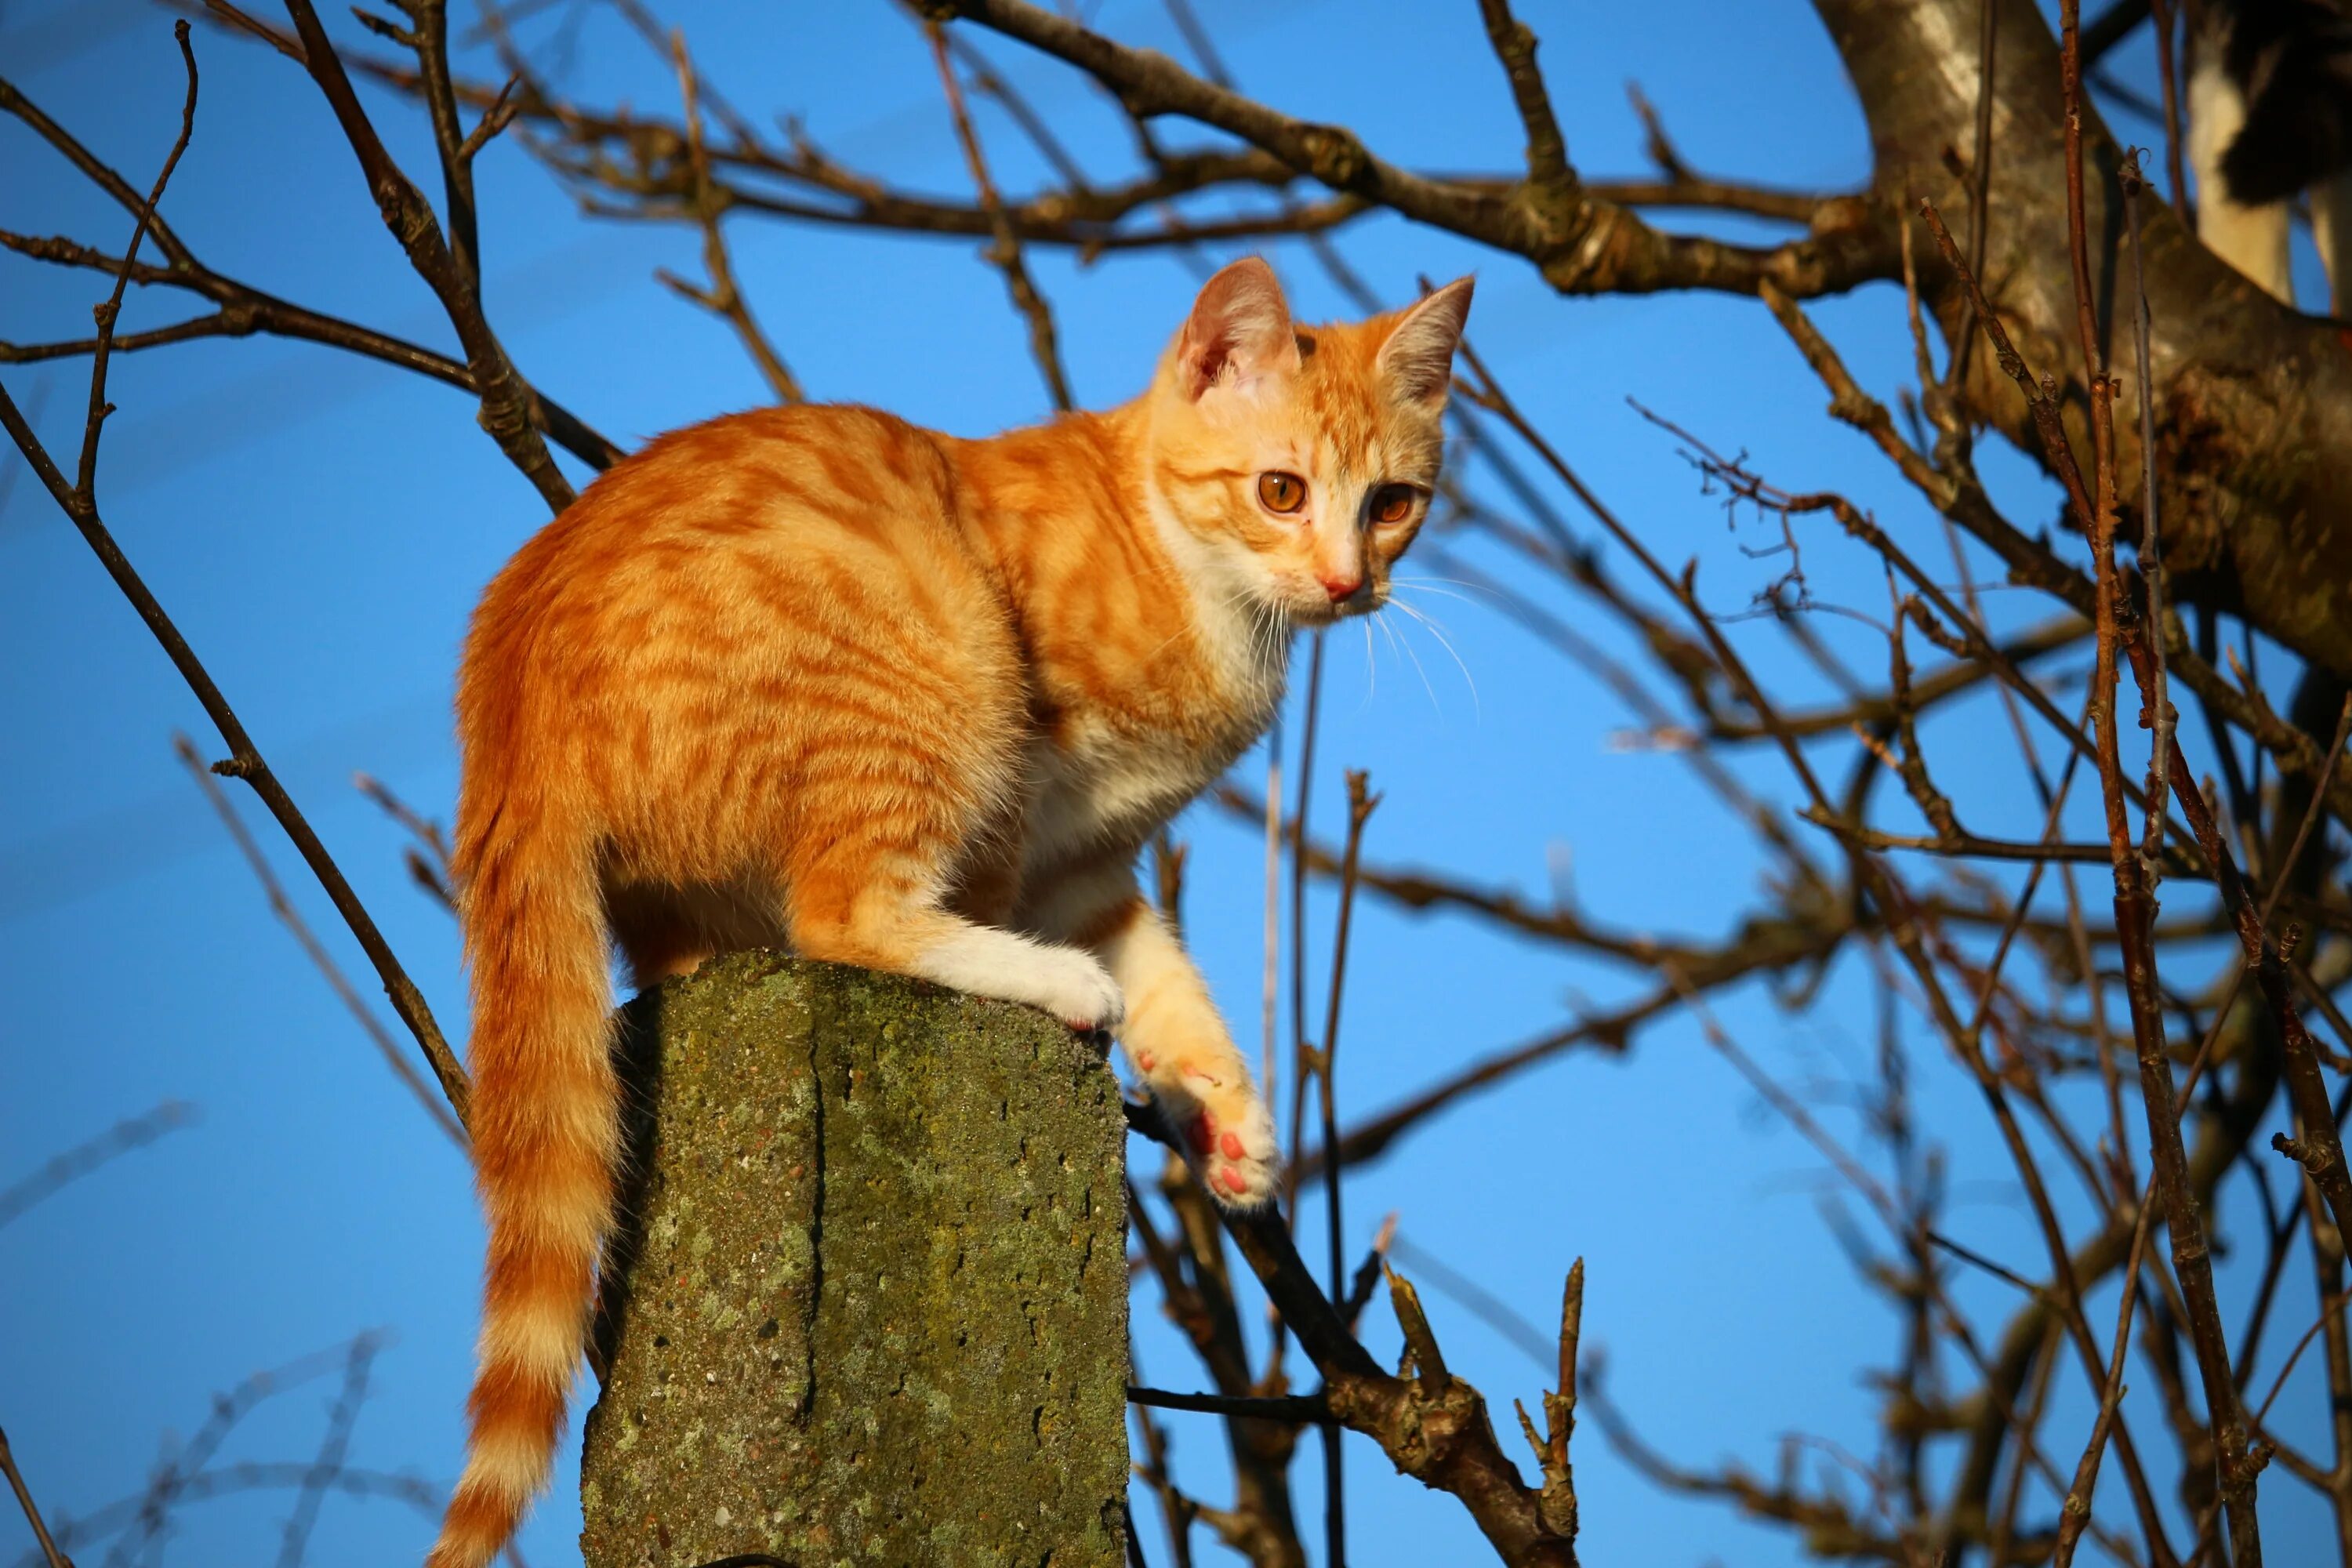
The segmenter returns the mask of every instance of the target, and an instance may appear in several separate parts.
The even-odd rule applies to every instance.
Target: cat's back
[[[515,558],[520,567],[535,555],[639,557],[749,537],[778,525],[808,519],[861,533],[944,511],[953,476],[933,433],[879,410],[850,404],[764,408],[729,415],[662,435],[597,479]]]
[[[734,413],[661,435],[594,479],[568,508],[525,543],[489,584],[475,619],[472,644],[498,639],[502,629],[542,629],[551,621],[609,620],[618,607],[638,598],[670,599],[721,591],[745,570],[823,572],[830,560],[863,575],[898,559],[929,570],[965,553],[955,518],[954,474],[933,433],[882,411],[854,405],[807,405]]]
[[[993,584],[958,520],[953,470],[932,433],[877,409],[835,405],[767,408],[730,415],[663,435],[600,476],[520,549],[487,588],[467,637],[459,697],[509,688],[533,671],[561,670],[570,685],[629,669],[691,645],[748,659],[794,626],[912,624],[945,630],[950,622],[999,620]]]

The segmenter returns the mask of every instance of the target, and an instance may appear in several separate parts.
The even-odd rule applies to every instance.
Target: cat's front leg
[[[1145,1084],[1213,1195],[1228,1207],[1250,1209],[1272,1201],[1279,1169],[1273,1119],[1196,966],[1159,915],[1136,891],[1131,877],[1124,873],[1079,910],[1064,900],[1071,940],[1097,953],[1118,983],[1127,1004],[1119,1036],[1136,1076]]]

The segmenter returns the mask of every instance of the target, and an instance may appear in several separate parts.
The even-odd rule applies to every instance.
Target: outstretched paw
[[[1224,1207],[1251,1211],[1271,1202],[1276,1188],[1279,1166],[1271,1117],[1261,1100],[1247,1089],[1224,1098],[1232,1101],[1224,1117],[1198,1100],[1167,1106],[1177,1131],[1211,1194]]]

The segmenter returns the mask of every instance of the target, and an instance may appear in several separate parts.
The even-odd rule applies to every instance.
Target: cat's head
[[[1472,279],[1458,279],[1408,309],[1360,322],[1295,326],[1272,269],[1252,257],[1228,265],[1203,286],[1189,317],[1162,359],[1151,395],[1150,474],[1156,508],[1186,534],[1188,566],[1212,576],[1208,587],[1311,626],[1377,608],[1388,600],[1391,570],[1425,520],[1441,464],[1451,366],[1472,297]]]

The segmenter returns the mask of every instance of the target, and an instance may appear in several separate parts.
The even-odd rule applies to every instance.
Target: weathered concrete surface
[[[583,1484],[586,1568],[683,1568],[753,1551],[795,1564],[1026,1564],[1044,1568],[1120,1568],[1127,1470],[1124,1120],[1115,1079],[1092,1047],[1038,1013],[864,971],[747,952],[650,991],[627,1009],[639,1152],[614,1291],[599,1331],[610,1372],[586,1428]]]

